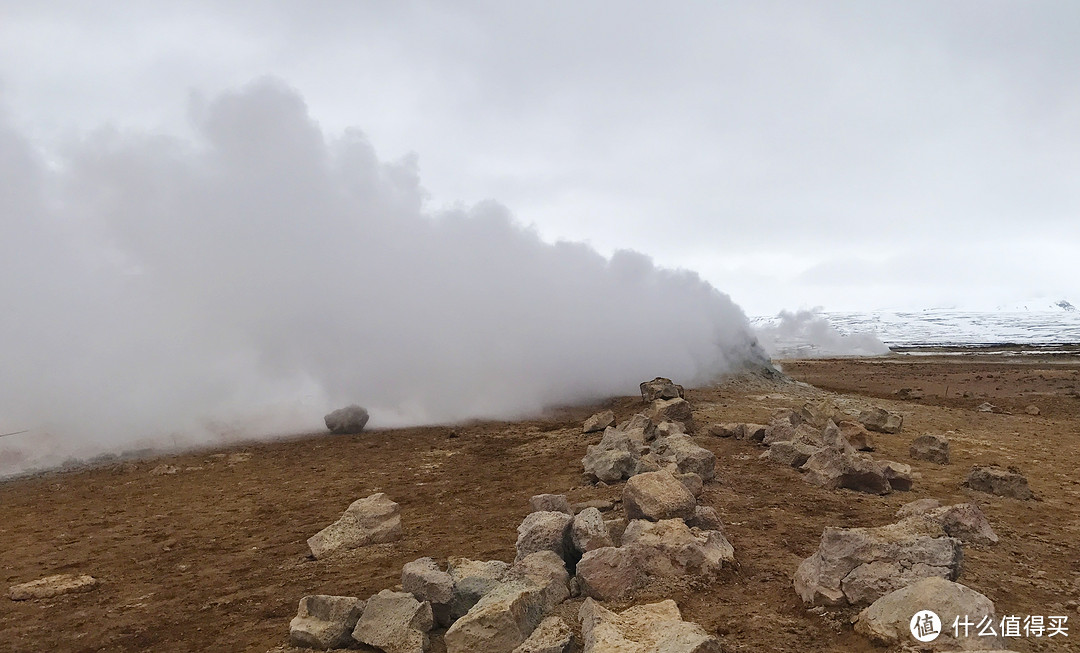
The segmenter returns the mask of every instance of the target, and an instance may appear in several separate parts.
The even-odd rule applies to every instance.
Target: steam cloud
[[[0,433],[27,428],[31,432],[0,440],[0,474],[78,456],[149,446],[187,445],[240,435],[271,434],[319,428],[324,411],[356,401],[371,409],[373,426],[523,415],[551,405],[628,392],[641,380],[660,374],[695,385],[762,357],[744,314],[728,298],[691,272],[657,269],[643,254],[621,251],[608,260],[581,243],[547,244],[494,201],[432,214],[426,211],[415,159],[381,163],[361,132],[324,135],[294,91],[266,79],[191,110],[195,138],[185,139],[104,129],[47,156],[0,118],[1,296],[5,316],[0,325]]]
[[[783,311],[767,323],[757,325],[755,329],[761,345],[770,356],[781,358],[806,358],[840,356],[872,356],[890,353],[890,349],[873,333],[860,333],[844,334],[834,327],[825,316],[820,315],[816,310],[800,310],[795,312]]]

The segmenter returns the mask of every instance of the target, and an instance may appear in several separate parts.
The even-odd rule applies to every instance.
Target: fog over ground
[[[414,158],[383,162],[359,130],[328,135],[312,120],[300,95],[276,80],[263,80],[190,107],[196,137],[189,139],[111,129],[98,130],[45,158],[10,125],[0,123],[0,184],[6,235],[0,242],[0,292],[7,314],[0,327],[0,431],[31,429],[0,441],[1,462],[12,468],[37,462],[37,456],[83,455],[141,446],[174,446],[241,436],[319,428],[323,412],[357,401],[372,410],[372,426],[522,415],[548,406],[632,392],[638,382],[660,374],[694,385],[763,358],[740,308],[692,272],[659,269],[644,255],[624,250],[607,259],[581,243],[546,243],[495,201],[429,214]]]

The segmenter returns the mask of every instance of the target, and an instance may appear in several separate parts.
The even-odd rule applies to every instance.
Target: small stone
[[[1029,405],[1025,408],[1025,412],[1029,415],[1036,416],[1040,415],[1040,410],[1037,406],[1033,405]]]
[[[365,602],[355,597],[320,595],[304,596],[300,601],[297,616],[290,621],[290,644],[297,647],[318,649],[323,650],[350,647],[353,643],[352,632],[364,609]]]
[[[991,494],[1023,500],[1031,500],[1034,496],[1028,485],[1027,479],[1017,470],[1013,468],[1005,469],[995,466],[974,466],[968,476],[964,484],[974,490]]]
[[[892,434],[901,432],[903,421],[903,416],[897,413],[892,413],[880,408],[871,408],[860,413],[857,420],[870,431]]]
[[[911,444],[909,450],[909,454],[913,459],[920,460],[924,460],[942,465],[949,464],[950,460],[950,444],[948,439],[943,436],[931,434],[924,434],[914,439]]]
[[[9,598],[14,601],[48,598],[65,594],[87,592],[96,587],[98,583],[97,579],[89,575],[57,574],[32,581],[12,586],[9,590]]]

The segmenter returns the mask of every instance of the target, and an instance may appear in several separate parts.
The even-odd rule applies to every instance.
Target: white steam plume
[[[299,95],[274,81],[262,81],[193,110],[194,140],[102,130],[43,160],[31,143],[0,118],[0,301],[0,433],[29,428],[29,433],[0,440],[0,473],[66,456],[203,442],[232,433],[266,434],[319,428],[324,411],[356,401],[372,410],[372,426],[522,415],[551,405],[633,391],[637,382],[661,374],[689,384],[702,383],[762,357],[741,309],[692,272],[657,269],[645,255],[621,251],[608,260],[581,243],[547,244],[495,202],[434,214],[427,213],[414,159],[384,164],[358,131],[329,137],[311,120]]]
[[[774,318],[763,320],[755,319],[755,331],[761,345],[769,356],[780,358],[809,358],[843,356],[873,356],[887,354],[891,351],[875,334],[867,332],[843,334],[823,315],[815,310],[782,311]]]

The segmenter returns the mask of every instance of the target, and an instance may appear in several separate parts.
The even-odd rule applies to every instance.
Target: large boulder
[[[679,480],[666,470],[637,474],[628,480],[623,490],[623,505],[628,518],[658,520],[675,518],[692,519],[697,502],[694,497]]]
[[[511,653],[565,653],[569,650],[573,640],[573,632],[570,626],[560,617],[552,615],[546,618],[535,628],[530,636],[520,645]]]
[[[1023,500],[1029,500],[1034,497],[1027,480],[1018,469],[1011,467],[1007,469],[995,466],[974,466],[966,479],[965,485],[974,490],[986,493]]]
[[[781,441],[772,443],[767,451],[760,456],[771,461],[797,468],[805,464],[810,457],[821,449],[802,442],[792,441]]]
[[[666,457],[674,459],[681,473],[697,473],[703,481],[707,481],[715,477],[715,454],[709,450],[698,445],[691,436],[683,434],[676,434],[657,441],[659,453]]]
[[[949,464],[950,460],[950,444],[948,439],[943,436],[931,434],[924,434],[914,439],[911,444],[909,450],[909,454],[913,459],[930,461],[942,465]]]
[[[615,418],[614,413],[610,410],[606,410],[590,416],[584,423],[583,428],[583,433],[601,432],[607,428],[615,425]]]
[[[711,577],[725,565],[734,561],[734,551],[721,530],[693,530],[680,518],[656,522],[640,520],[631,521],[622,536],[622,546],[596,549],[586,553],[576,566],[577,578],[584,594],[600,600],[616,600],[648,584],[653,580],[691,575]]]
[[[377,493],[352,503],[338,520],[307,540],[308,545],[314,558],[319,559],[339,549],[346,549],[391,542],[400,540],[403,534],[400,517],[399,506],[383,493]]]
[[[354,642],[352,632],[364,609],[365,602],[355,597],[320,595],[304,596],[300,601],[297,616],[290,621],[290,645],[297,647],[324,650],[351,647]]]
[[[718,640],[710,635],[698,624],[683,621],[676,603],[670,599],[657,603],[634,606],[618,614],[608,610],[590,598],[585,600],[578,612],[582,622],[583,653],[720,653],[722,648]]]
[[[684,398],[684,390],[683,386],[673,383],[670,379],[662,377],[656,377],[651,381],[643,382],[639,384],[642,399],[647,405],[657,400],[662,400],[679,399]]]
[[[871,528],[840,528],[828,527],[824,530],[818,550],[800,564],[794,579],[795,589],[806,604],[836,606],[869,604],[884,595],[923,578],[934,576],[954,580],[959,573],[962,559],[962,541],[947,536],[939,525],[918,516],[893,524]]]
[[[999,539],[983,512],[973,503],[966,503],[944,506],[932,499],[925,499],[902,506],[898,514],[902,517],[918,515],[938,523],[949,536],[957,538],[967,544],[984,545],[996,544]]]
[[[507,572],[503,580],[484,596],[447,630],[444,638],[447,653],[472,653],[478,651],[489,653],[511,653],[527,639],[541,622],[561,603],[569,597],[568,576],[562,559],[550,551],[541,551],[530,555],[514,564]]]
[[[574,520],[573,516],[563,512],[545,511],[529,513],[517,529],[518,535],[516,546],[517,554],[516,560],[522,560],[527,556],[534,553],[547,550],[553,552],[561,558],[566,558],[570,547],[571,525]]]
[[[574,517],[571,527],[571,537],[574,548],[581,554],[598,548],[609,547],[614,545],[602,515],[596,507],[584,509]]]
[[[862,411],[858,416],[857,421],[871,431],[892,434],[900,432],[903,424],[903,416],[897,413],[893,413],[877,407]]]
[[[435,626],[430,603],[417,601],[411,593],[383,590],[368,600],[353,631],[353,639],[360,643],[375,647],[387,653],[423,653],[428,649],[429,643],[428,632]]]
[[[675,422],[682,423],[687,432],[693,432],[694,428],[691,406],[685,399],[677,398],[675,399],[658,399],[652,403],[648,416],[656,424],[664,422]]]
[[[356,404],[335,410],[324,416],[324,421],[327,429],[336,434],[354,434],[362,431],[369,419],[368,411]]]
[[[450,619],[455,620],[467,613],[481,598],[497,586],[511,567],[508,563],[496,560],[483,562],[462,558],[450,558],[448,565],[448,571],[453,581],[453,597],[450,604]]]
[[[444,626],[452,622],[450,615],[450,605],[454,597],[454,580],[448,572],[441,570],[435,560],[429,557],[424,557],[403,565],[401,580],[403,591],[410,593],[420,601],[428,601],[431,605],[433,614],[437,623]]]
[[[925,609],[934,612],[940,620],[939,635],[922,646],[939,650],[999,649],[1003,641],[996,636],[982,635],[973,626],[964,637],[963,629],[958,629],[959,638],[955,638],[952,626],[957,617],[978,624],[985,619],[995,622],[995,605],[986,596],[963,585],[938,577],[927,577],[883,596],[860,612],[854,624],[855,631],[885,646],[912,643],[911,623],[915,615]]]
[[[857,452],[845,453],[830,447],[825,447],[811,455],[799,469],[803,472],[803,480],[828,489],[844,488],[874,494],[885,494],[890,492],[892,488],[882,466],[878,464],[867,454]]]
[[[636,468],[638,448],[624,432],[609,427],[605,432],[599,444],[588,446],[586,456],[581,460],[586,475],[592,479],[609,483],[619,481],[634,474]]]

